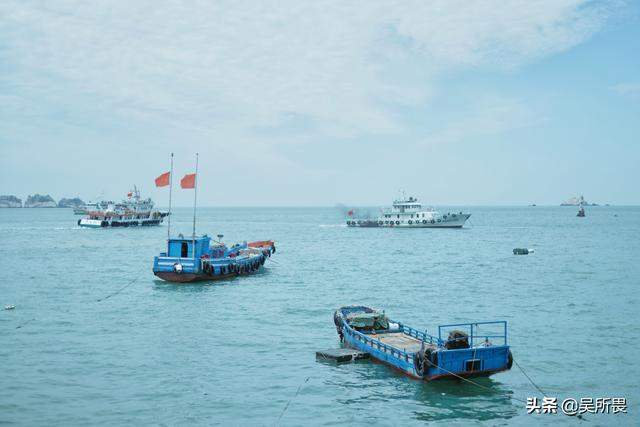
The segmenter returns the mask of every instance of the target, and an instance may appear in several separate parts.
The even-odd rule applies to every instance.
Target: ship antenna
[[[194,189],[194,202],[193,221],[192,242],[194,262],[195,262],[195,237],[196,217],[197,195],[198,170],[198,153],[196,153],[196,166],[195,170]]]
[[[169,177],[170,179],[169,200],[168,224],[167,233],[167,241],[169,242],[170,238],[171,220],[172,195],[172,189],[173,167],[173,161],[174,153],[171,153],[170,162],[170,173]]]

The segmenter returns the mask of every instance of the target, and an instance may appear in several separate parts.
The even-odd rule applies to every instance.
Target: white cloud
[[[640,97],[640,83],[634,83],[628,82],[630,83],[621,83],[613,86],[613,90],[620,95],[634,98],[636,97]]]
[[[497,135],[501,133],[542,123],[547,119],[538,115],[523,103],[513,99],[491,96],[484,96],[474,101],[464,110],[452,116],[448,121],[439,124],[438,129],[424,138],[422,143],[426,145],[433,145],[458,142],[467,137],[477,138],[486,136]]]
[[[292,114],[308,119],[316,133],[347,137],[371,133],[400,133],[403,123],[395,118],[394,107],[418,105],[427,102],[438,77],[453,69],[472,66],[511,67],[575,46],[598,30],[606,16],[606,8],[599,3],[573,0],[490,2],[456,1],[418,1],[216,2],[204,1],[159,3],[155,1],[117,2],[86,2],[80,1],[34,2],[4,1],[0,6],[1,54],[7,70],[0,83],[14,92],[36,99],[44,98],[64,104],[79,96],[94,100],[92,107],[107,113],[202,130],[224,128],[241,134],[254,127],[278,127]]]

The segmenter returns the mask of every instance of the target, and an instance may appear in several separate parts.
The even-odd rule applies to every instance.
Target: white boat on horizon
[[[388,227],[411,228],[461,228],[471,215],[470,213],[456,212],[441,213],[430,207],[425,209],[416,197],[403,197],[394,201],[392,207],[382,211],[378,217],[374,218],[354,218],[354,214],[353,210],[349,211],[346,223],[348,227]]]

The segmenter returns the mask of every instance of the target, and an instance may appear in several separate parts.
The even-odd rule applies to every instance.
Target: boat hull
[[[90,228],[100,228],[129,227],[135,227],[158,226],[163,222],[163,218],[147,219],[121,220],[103,220],[83,218],[78,221],[78,225],[81,227]]]
[[[357,350],[368,353],[373,360],[380,362],[393,368],[415,379],[426,381],[430,381],[448,378],[457,378],[461,377],[465,378],[482,377],[490,376],[510,369],[506,364],[506,359],[504,366],[492,369],[486,369],[468,372],[443,372],[443,369],[438,368],[438,373],[421,375],[416,371],[413,360],[402,359],[386,351],[371,346],[357,339],[352,335],[345,333],[344,340],[344,345]],[[472,353],[474,349],[470,349],[467,353]],[[501,349],[497,346],[496,349]]]
[[[228,279],[238,276],[238,274],[234,273],[212,276],[204,274],[187,273],[163,272],[154,272],[155,275],[161,279],[169,282],[178,283],[189,283],[205,281],[216,281]]]
[[[456,214],[455,217],[448,217],[447,219],[419,220],[394,220],[392,221],[379,219],[375,220],[347,220],[347,227],[375,228],[401,228],[405,229],[416,228],[462,228],[471,215],[472,214]]]

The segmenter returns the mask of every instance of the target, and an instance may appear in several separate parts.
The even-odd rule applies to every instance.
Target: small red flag
[[[180,184],[183,189],[191,189],[195,187],[195,182],[196,174],[186,174],[181,180]]]
[[[167,172],[160,175],[160,176],[155,179],[155,183],[156,187],[161,187],[168,186],[170,183],[170,172]]]
[[[128,198],[131,198],[133,194],[132,192],[128,192],[127,195]]]
[[[354,212],[353,210],[349,210],[347,213],[348,216],[353,216]]]

